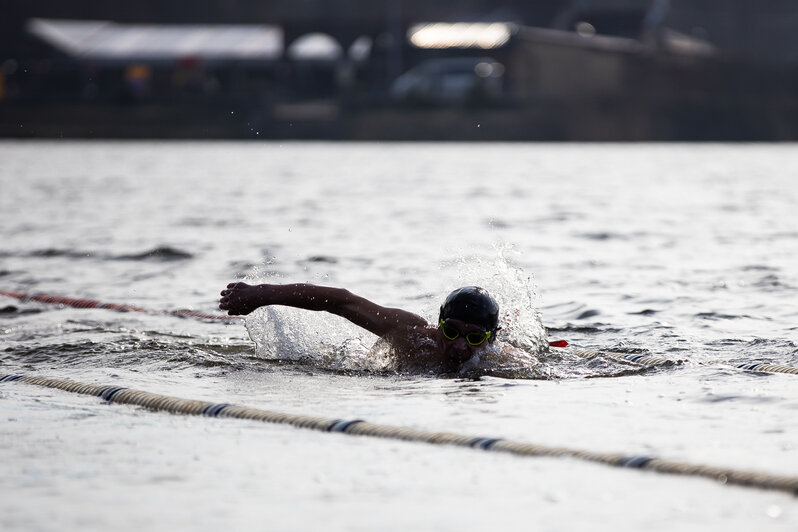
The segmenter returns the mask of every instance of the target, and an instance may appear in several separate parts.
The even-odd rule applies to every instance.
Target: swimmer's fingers
[[[230,315],[234,315],[236,314],[233,310],[230,310],[230,305],[231,303],[230,297],[233,292],[232,288],[234,287],[236,283],[232,283],[228,285],[228,289],[225,289],[220,292],[221,299],[220,297],[219,309],[224,310],[229,310],[231,311],[227,313]]]
[[[233,308],[231,308],[229,300],[225,299],[220,300],[219,309],[228,311],[228,315],[241,315],[245,314],[245,313]]]
[[[250,288],[250,285],[242,282],[238,282],[234,283],[229,283],[226,288],[221,291],[220,294],[222,296],[228,296],[232,294],[236,291],[244,290],[245,289]]]
[[[228,284],[226,289],[220,291],[220,297],[219,309],[228,311],[228,315],[242,315],[247,314],[253,310],[246,305],[246,289],[251,288],[248,284],[241,282],[234,282]]]

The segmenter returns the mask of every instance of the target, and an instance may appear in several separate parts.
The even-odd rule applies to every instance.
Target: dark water
[[[504,340],[527,349],[531,357],[510,368],[483,368],[481,380],[398,374],[369,350],[375,338],[336,317],[281,309],[259,310],[243,324],[202,321],[166,314],[73,308],[0,297],[0,373],[24,373],[130,386],[160,393],[312,414],[512,437],[535,442],[603,450],[639,452],[692,461],[798,475],[797,376],[740,372],[731,365],[758,361],[798,367],[798,213],[798,153],[792,145],[637,145],[5,142],[0,144],[0,290],[97,299],[159,311],[181,309],[214,314],[219,290],[234,279],[340,285],[385,305],[403,307],[433,319],[444,294],[465,283],[486,286],[503,306]],[[75,528],[87,516],[69,495],[89,484],[118,491],[121,480],[149,487],[134,497],[154,505],[150,517],[136,516],[141,527],[172,514],[158,498],[168,484],[198,493],[208,512],[174,517],[173,523],[202,529],[223,526],[222,514],[243,528],[263,517],[253,506],[236,514],[228,502],[210,503],[224,486],[247,501],[288,496],[258,483],[259,476],[294,479],[287,492],[304,502],[305,520],[269,504],[288,530],[334,509],[333,529],[405,528],[420,523],[395,508],[396,499],[423,516],[438,507],[448,518],[432,519],[432,529],[451,529],[471,523],[506,527],[529,518],[530,503],[542,521],[568,530],[589,524],[603,503],[578,486],[582,474],[605,484],[612,499],[636,508],[647,495],[676,497],[654,514],[664,523],[696,528],[708,519],[740,531],[762,523],[786,529],[798,516],[793,501],[766,493],[725,490],[705,481],[656,480],[559,462],[531,467],[549,488],[529,486],[530,474],[501,461],[493,474],[458,471],[461,450],[436,450],[433,458],[404,456],[405,448],[377,451],[361,442],[367,466],[354,466],[345,442],[269,427],[267,441],[254,442],[238,428],[210,427],[105,406],[19,386],[0,390],[7,423],[0,452],[28,469],[4,481],[3,489],[19,489],[32,502],[16,506],[0,523],[19,528],[37,503],[52,505],[52,515]],[[159,455],[142,441],[170,442],[173,433],[200,439],[203,452],[218,451],[239,476],[208,488],[222,473],[206,463],[189,475],[181,470],[188,442]],[[537,350],[547,339],[565,339],[577,347],[650,355],[676,362],[647,369],[616,359]],[[497,490],[490,501],[507,515],[447,495],[455,480]],[[120,430],[107,453],[79,436],[88,424],[94,431],[109,424]],[[99,471],[88,466],[94,459],[109,467],[133,445],[146,447],[137,463]],[[49,425],[65,416],[82,417],[91,419],[62,429],[63,448],[49,439]],[[605,519],[622,529],[657,529],[640,510],[626,521]],[[117,503],[91,523],[105,526],[132,512]],[[401,453],[408,469],[385,481],[389,453]],[[263,459],[239,471],[229,446]],[[42,471],[41,455],[56,451],[61,457],[49,473]],[[338,466],[319,464],[330,448],[346,457]],[[575,503],[588,509],[580,518],[566,509]],[[279,468],[266,457],[289,456]],[[362,512],[359,518],[345,517],[344,507]],[[429,472],[429,463],[441,464],[440,475]],[[343,487],[333,489],[335,475],[345,478]],[[107,454],[90,460],[87,448]],[[356,486],[374,488],[366,496]]]

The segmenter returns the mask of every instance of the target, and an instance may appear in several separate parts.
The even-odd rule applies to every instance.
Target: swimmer
[[[404,310],[380,306],[345,289],[305,284],[276,285],[272,284],[249,285],[239,282],[230,284],[222,291],[219,308],[228,311],[228,315],[245,315],[262,306],[281,305],[316,311],[325,311],[342,317],[380,337],[392,347],[400,370],[453,372],[463,369],[464,365],[476,356],[489,353],[502,359],[513,355],[507,351],[518,351],[514,347],[504,344],[499,347],[495,343],[498,326],[499,307],[493,297],[483,288],[473,286],[463,287],[452,292],[441,305],[437,325],[432,325],[420,316]]]

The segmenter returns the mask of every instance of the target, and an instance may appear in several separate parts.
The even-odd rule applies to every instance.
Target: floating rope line
[[[656,366],[680,363],[669,359],[649,355],[635,354],[628,354],[605,351],[597,351],[586,349],[570,347],[561,348],[568,352],[584,358],[593,358],[602,356],[624,362],[630,362],[645,366]],[[754,363],[747,362],[745,363],[725,363],[725,365],[738,369],[748,371],[791,374],[798,375],[798,368],[774,364],[758,362]]]
[[[594,358],[602,356],[623,362],[630,362],[641,365],[648,366],[652,366],[674,364],[672,360],[650,355],[632,354],[628,354],[606,351],[597,351],[581,348],[567,347],[567,352],[571,353],[583,358]]]
[[[215,321],[232,322],[242,320],[244,316],[231,316],[227,315],[202,313],[184,309],[172,310],[155,310],[129,305],[102,302],[97,300],[87,299],[80,299],[44,294],[32,294],[0,290],[0,295],[18,299],[23,302],[30,301],[67,306],[77,308],[96,308],[112,310],[123,312],[138,312],[159,315],[170,315],[207,321]],[[672,360],[650,355],[628,354],[605,351],[597,351],[567,346],[567,342],[553,342],[551,346],[560,349],[567,349],[568,352],[584,358],[593,358],[602,356],[624,362],[630,362],[645,366],[654,366],[674,364]],[[798,368],[759,362],[754,363],[746,362],[744,363],[728,363],[729,366],[746,371],[793,374],[798,375]]]
[[[729,364],[738,369],[761,372],[782,373],[793,374],[798,375],[798,368],[765,363],[744,363],[740,364]]]
[[[91,385],[72,381],[21,375],[2,375],[0,382],[22,382],[76,393],[96,396],[110,402],[142,406],[153,410],[181,414],[254,420],[328,432],[340,432],[346,434],[467,447],[522,456],[568,457],[613,466],[647,470],[656,472],[709,478],[727,484],[783,491],[798,495],[798,477],[744,471],[727,468],[671,461],[649,456],[597,452],[511,441],[498,438],[477,437],[443,432],[431,432],[408,428],[374,424],[359,419],[347,420],[289,414],[223,403],[214,403],[167,396],[115,386]]]
[[[42,294],[33,294],[5,291],[0,290],[0,295],[18,299],[23,302],[32,301],[49,304],[53,304],[77,308],[96,308],[112,310],[123,312],[137,312],[160,315],[170,315],[207,321],[222,321],[229,322],[241,320],[242,316],[232,316],[197,312],[185,309],[169,310],[154,310],[128,305],[112,303],[104,303],[100,301],[89,299],[80,299]]]

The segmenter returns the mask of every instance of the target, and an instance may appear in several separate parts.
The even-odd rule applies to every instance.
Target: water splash
[[[499,304],[500,312],[499,324],[501,328],[498,339],[531,354],[546,352],[548,345],[547,334],[537,304],[538,298],[537,289],[533,276],[514,263],[514,259],[520,255],[511,244],[501,243],[494,246],[495,255],[487,257],[483,255],[462,256],[454,260],[446,262],[440,268],[444,278],[449,281],[445,294],[461,286],[473,285],[480,286],[489,291]]]
[[[384,356],[374,356],[371,347],[377,340],[376,336],[337,316],[287,307],[262,307],[248,316],[245,322],[250,339],[255,343],[257,355],[263,359],[300,362],[323,368],[337,370],[370,371],[382,371],[389,368],[389,360]]]

